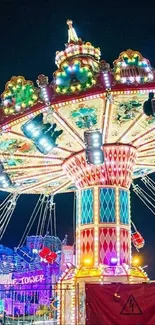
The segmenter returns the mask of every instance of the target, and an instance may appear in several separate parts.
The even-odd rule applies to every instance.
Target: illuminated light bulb
[[[141,77],[140,76],[136,76],[135,78],[137,82],[140,82]]]
[[[143,60],[142,63],[143,64],[147,65],[147,61],[145,60]]]
[[[124,67],[126,67],[128,65],[124,62],[122,62],[121,66]]]
[[[121,76],[120,78],[120,75],[116,75],[115,78],[117,81],[120,80]]]
[[[60,87],[57,87],[56,90],[56,92],[60,92]]]
[[[72,68],[73,71],[76,71],[77,69],[76,65],[75,67],[74,65]]]
[[[80,90],[81,90],[81,85],[79,85],[81,84],[77,85],[77,89]]]
[[[85,266],[92,266],[93,262],[93,261],[92,257],[88,257],[90,256],[86,257],[83,259],[83,263],[81,263]]]
[[[22,107],[18,104],[15,105],[15,109],[18,113],[19,112],[21,108]]]
[[[154,74],[150,73],[149,72],[148,77],[150,80],[153,80],[153,75]]]
[[[138,266],[136,267],[140,266],[141,262],[141,258],[138,256],[136,256],[132,258],[132,266]]]
[[[122,77],[121,80],[122,83],[125,83],[127,79],[125,78],[127,77]]]

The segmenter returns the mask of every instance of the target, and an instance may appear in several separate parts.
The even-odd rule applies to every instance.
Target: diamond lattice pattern
[[[122,144],[124,145],[117,145],[105,146],[104,149],[105,161],[107,174],[107,178],[110,185],[120,185],[127,188],[131,185],[130,184],[132,177],[131,177],[136,157],[136,149],[127,145]]]
[[[93,258],[94,252],[94,229],[85,229],[87,230],[82,230],[81,233],[81,237],[80,235],[81,241],[81,259],[84,256],[88,256],[92,258]]]
[[[88,224],[93,222],[93,190],[91,189],[87,189],[82,191],[81,200],[81,224]]]
[[[130,248],[129,243],[129,231],[125,229],[121,229],[120,232],[120,246],[121,244],[120,251],[120,261],[121,265],[123,263],[129,264],[129,246]]]
[[[129,224],[129,206],[128,191],[122,190],[120,190],[119,208],[120,208],[120,222],[124,224]]]
[[[110,188],[101,188],[100,191],[100,222],[115,222],[115,190]]]
[[[116,228],[100,228],[99,233],[100,251],[100,263],[107,265],[111,264],[110,263],[111,258],[116,256]]]

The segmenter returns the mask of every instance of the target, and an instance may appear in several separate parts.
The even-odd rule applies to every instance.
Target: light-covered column
[[[118,186],[94,186],[82,189],[77,192],[77,217],[76,240],[77,266],[96,266],[100,264],[109,265],[115,264],[120,265],[124,263],[130,265],[131,259],[131,253],[130,212],[130,200],[129,191],[125,188]]]

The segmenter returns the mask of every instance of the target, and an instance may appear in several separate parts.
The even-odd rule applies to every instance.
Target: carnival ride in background
[[[0,258],[1,262],[0,267],[0,273],[10,273],[10,267],[13,272],[16,268],[21,263],[21,259],[26,263],[31,265],[31,267],[34,262],[36,268],[36,263],[41,261],[41,259],[46,259],[46,262],[53,263],[58,257],[57,253],[61,253],[62,244],[60,240],[57,236],[56,227],[56,219],[55,204],[53,201],[53,196],[49,195],[48,197],[44,195],[40,195],[26,227],[17,248],[14,249],[14,251],[10,249],[5,249],[1,245],[0,254]],[[16,205],[17,197],[20,197],[15,195],[11,197],[6,198],[0,206],[1,214],[1,240],[13,213]],[[31,229],[35,222],[37,226],[35,237],[29,236]],[[10,264],[6,263],[7,256],[9,256],[8,262],[12,263]],[[32,243],[28,244],[28,239],[31,238],[31,242]],[[19,264],[15,257],[15,256],[19,257]],[[27,241],[27,245],[24,247],[25,241]],[[2,258],[2,257],[4,257],[4,262]]]
[[[147,176],[155,171],[155,103],[154,99],[155,85],[155,72],[149,61],[138,52],[130,49],[121,53],[111,69],[109,64],[100,59],[100,49],[95,47],[89,42],[83,42],[77,35],[72,25],[72,21],[68,19],[68,42],[63,51],[57,52],[55,61],[58,68],[53,75],[53,79],[50,84],[47,76],[39,75],[37,81],[38,88],[30,81],[21,76],[14,77],[6,84],[5,89],[1,97],[1,109],[0,113],[1,125],[0,151],[1,157],[0,184],[1,190],[11,192],[11,201],[10,215],[13,210],[19,195],[23,193],[48,195],[72,191],[76,191],[76,268],[71,267],[62,276],[59,283],[59,288],[66,288],[66,293],[59,292],[59,298],[61,302],[58,312],[58,322],[65,324],[70,320],[70,314],[67,307],[71,305],[71,318],[72,324],[76,324],[77,318],[80,323],[85,324],[85,308],[84,304],[85,282],[128,282],[149,281],[142,267],[132,267],[131,240],[137,249],[143,247],[144,240],[131,220],[130,211],[130,185],[136,178],[141,178],[151,194],[146,194],[143,188],[133,184],[133,188],[137,195],[152,209],[151,201],[154,195],[155,183]],[[4,217],[1,224],[2,229],[9,218]],[[77,284],[79,285],[78,298],[76,294]],[[68,284],[72,289],[67,292]]]
[[[46,312],[49,307],[51,302],[51,297],[54,296],[54,287],[58,280],[61,273],[60,266],[61,268],[61,255],[63,243],[57,238],[48,235],[46,236],[31,236],[27,237],[27,241],[25,246],[19,249],[12,250],[1,245],[0,250],[0,263],[1,267],[0,282],[0,301],[3,305],[3,310],[0,311],[1,314],[5,310],[7,316],[9,316],[15,320],[16,318],[20,319],[21,318],[25,319],[26,316],[30,315],[35,318],[35,315],[38,313],[40,306],[46,306]],[[46,250],[42,247],[48,247],[48,253],[55,249],[59,252],[59,256],[51,261],[45,261],[45,255],[41,259],[39,254],[33,253]],[[52,254],[57,254],[52,251]]]
[[[56,229],[56,223],[55,204],[52,196],[40,195],[21,239],[17,247],[13,249],[0,245],[0,315],[2,315],[5,309],[6,316],[14,321],[17,319],[23,320],[24,324],[27,319],[32,320],[39,319],[41,322],[46,316],[49,320],[55,316],[54,311],[56,308],[52,303],[52,298],[54,299],[54,303],[56,303],[55,294],[55,286],[64,268],[66,268],[66,249],[69,254],[71,249],[67,244],[67,235],[62,242],[57,236]],[[9,199],[3,202],[3,211],[7,215],[8,207],[10,204]],[[29,235],[34,222],[37,226],[36,234],[32,236]],[[70,256],[72,262],[73,250],[72,251],[72,257]],[[5,231],[3,227],[3,233]]]

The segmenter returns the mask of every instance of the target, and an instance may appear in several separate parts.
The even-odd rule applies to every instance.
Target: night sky
[[[151,5],[152,1],[148,1],[143,5],[141,1],[101,1],[101,5],[96,0],[91,6],[89,1],[62,1],[44,0],[40,1],[32,0],[1,0],[0,11],[0,92],[2,93],[5,83],[14,75],[23,75],[27,79],[35,81],[38,75],[42,73],[49,76],[50,81],[52,78],[52,73],[56,70],[55,61],[55,51],[64,49],[64,43],[67,42],[67,30],[66,19],[71,18],[74,22],[74,26],[79,37],[86,41],[90,41],[94,45],[101,48],[102,58],[111,63],[116,59],[121,51],[131,48],[140,51],[144,57],[148,58],[155,67],[155,20],[154,16],[155,8],[155,3]],[[149,264],[148,272],[151,278],[155,278],[155,216],[149,211],[135,194],[131,191],[132,213],[132,218],[138,228],[144,237],[146,242],[145,248],[141,250],[140,254],[143,258],[143,265]],[[17,246],[37,200],[37,196],[23,195],[19,200],[17,207],[1,244],[12,247]],[[73,200],[74,194],[60,194],[55,197],[57,218],[57,233],[62,240],[67,232],[69,236],[69,243],[73,243]],[[0,203],[6,195],[0,191]],[[36,224],[31,233],[35,234],[36,230]],[[155,180],[155,175],[150,176]],[[141,181],[137,182],[142,185]]]

